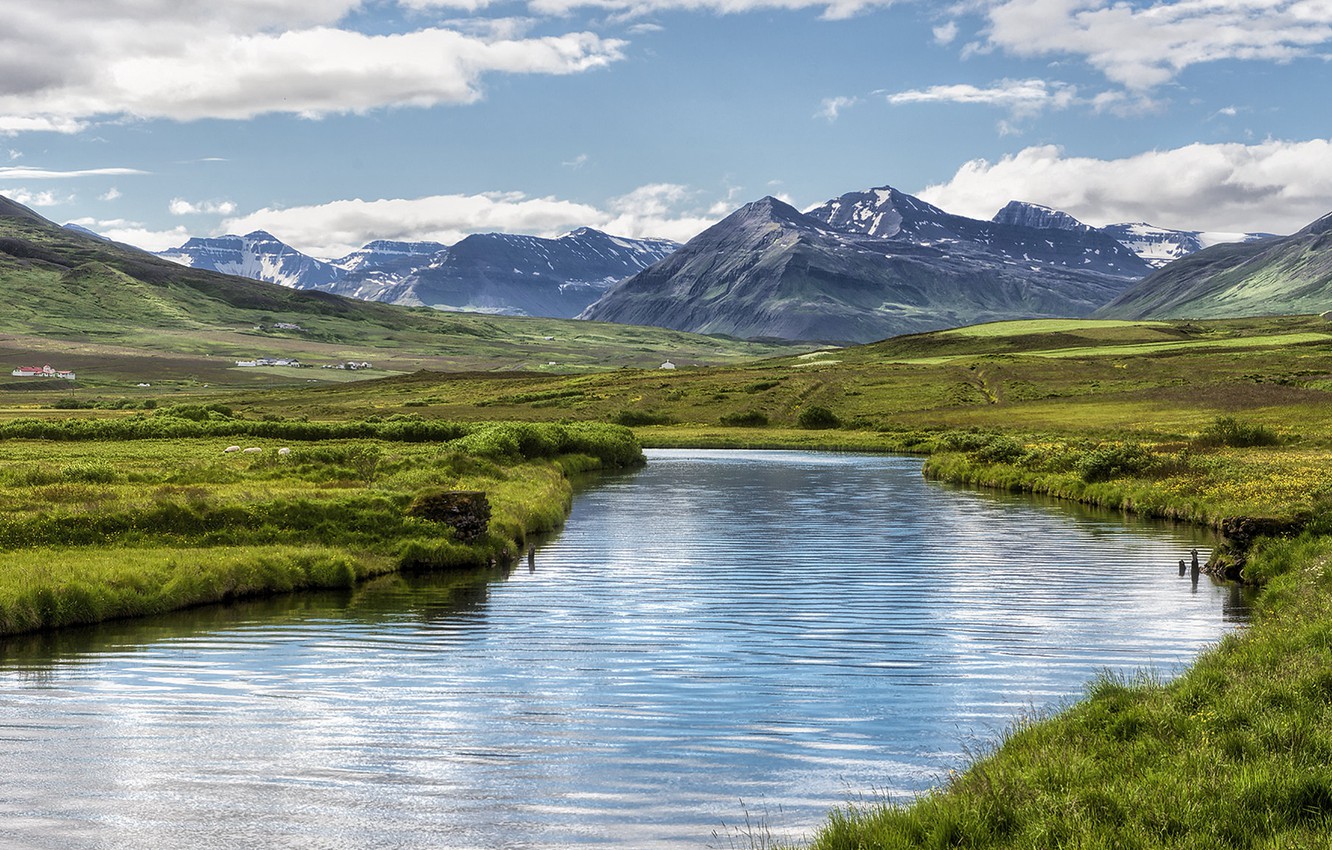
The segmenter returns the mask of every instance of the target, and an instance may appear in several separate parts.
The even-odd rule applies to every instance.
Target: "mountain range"
[[[1096,229],[1084,226],[1035,226],[1023,222],[1048,216],[1039,208],[1008,207],[997,221],[983,221],[953,215],[890,187],[846,194],[805,213],[771,197],[746,205],[657,264],[621,282],[579,317],[753,338],[803,339],[842,343],[866,342],[898,334],[1011,318],[1086,316],[1150,272],[1150,266],[1128,248]]]
[[[474,234],[451,246],[433,242],[374,241],[340,259],[323,261],[303,254],[262,230],[239,236],[191,238],[180,247],[157,254],[182,265],[248,277],[297,289],[309,289],[405,306],[427,306],[445,310],[571,318],[600,297],[614,282],[640,271],[680,247],[669,240],[644,240],[619,238],[585,227],[554,239],[499,233]]]
[[[818,301],[793,304],[816,315],[804,322],[785,314],[793,302],[767,303],[757,295],[736,295],[736,310],[679,301],[684,291],[674,283],[668,288],[675,303],[643,308],[644,294],[618,295],[598,304],[616,282],[653,269],[635,288],[665,279],[657,267],[682,246],[666,240],[627,239],[584,227],[555,239],[500,233],[474,234],[451,246],[436,242],[375,241],[341,258],[322,260],[303,254],[262,230],[240,236],[196,238],[158,255],[188,266],[250,277],[298,289],[310,289],[396,304],[499,314],[644,320],[718,333],[792,338],[793,334],[819,333],[829,340],[861,341],[874,334],[935,328],[962,321],[1058,314],[1083,315],[1119,294],[1124,282],[1139,279],[1169,261],[1219,240],[1256,239],[1261,234],[1210,234],[1129,223],[1094,229],[1063,212],[1020,201],[1011,202],[989,222],[953,215],[889,186],[846,194],[802,214],[834,234],[811,274],[829,279],[847,273],[836,269],[838,247],[856,242],[863,257],[841,257],[861,276],[852,288],[884,290],[878,303],[863,291],[839,307],[836,293],[822,292]],[[742,256],[754,248],[744,240],[718,240],[712,233],[706,250],[740,251],[728,266],[751,264],[770,275],[773,259]],[[910,291],[928,283],[929,297]],[[955,304],[948,288],[960,285]],[[868,240],[893,242],[889,250]],[[628,299],[640,305],[631,310],[622,303]],[[767,321],[757,313],[781,314]]]

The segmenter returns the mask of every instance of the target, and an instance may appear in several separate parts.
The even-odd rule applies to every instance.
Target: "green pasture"
[[[347,586],[372,575],[399,569],[443,569],[512,557],[526,536],[562,524],[571,498],[568,472],[637,463],[642,456],[628,429],[599,425],[513,425],[417,427],[411,422],[343,423],[341,429],[296,422],[244,422],[214,410],[210,418],[188,418],[173,411],[139,419],[10,420],[0,435],[0,635],[151,613],[253,595],[314,587]],[[421,494],[444,490],[486,492],[491,509],[486,534],[478,540],[459,539],[451,527],[416,515],[410,507]]]

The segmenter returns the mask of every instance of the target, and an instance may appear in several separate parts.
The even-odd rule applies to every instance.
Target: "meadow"
[[[78,622],[101,595],[139,582],[141,602],[114,609],[127,615],[259,591],[249,578],[274,589],[351,581],[380,570],[502,556],[529,532],[559,523],[570,492],[563,470],[635,462],[638,445],[791,448],[918,453],[926,475],[963,484],[1038,493],[1219,528],[1228,536],[1210,568],[1263,588],[1251,623],[1173,681],[1104,677],[1090,685],[1085,699],[1052,716],[1024,718],[993,749],[916,801],[860,801],[832,814],[811,845],[829,850],[910,847],[1321,847],[1332,833],[1332,454],[1332,324],[1313,316],[1200,322],[1019,321],[896,338],[873,345],[807,352],[709,368],[620,368],[583,374],[425,372],[335,385],[238,391],[221,387],[153,404],[100,387],[9,394],[0,413],[0,530],[3,615],[11,630]],[[464,546],[407,512],[416,493],[433,487],[486,490],[495,509],[486,542]],[[257,456],[222,455],[232,442],[264,448]],[[755,847],[770,844],[761,828],[749,836]]]
[[[189,418],[202,408],[168,409],[130,419],[13,420],[0,429],[0,635],[180,609],[201,604],[316,587],[345,587],[372,576],[396,570],[447,569],[513,559],[529,535],[558,527],[566,515],[571,496],[570,475],[593,469],[641,463],[641,452],[628,429],[599,425],[414,425],[410,420],[340,423],[335,427],[296,422],[244,422],[213,409],[206,418]],[[477,535],[463,535],[461,525],[417,509],[431,493],[484,492],[489,510]]]

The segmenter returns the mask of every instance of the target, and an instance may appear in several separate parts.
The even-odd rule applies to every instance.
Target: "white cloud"
[[[1171,81],[1182,70],[1193,65],[1225,59],[1284,62],[1317,54],[1319,47],[1332,42],[1332,4],[1324,0],[1177,0],[1173,2],[1129,3],[1122,0],[1003,0],[991,3],[985,46],[1027,58],[1065,54],[1080,56],[1114,82],[1139,91]]]
[[[244,0],[217,4],[194,0],[45,0],[6,11],[4,31],[0,32],[0,134],[45,130],[75,132],[97,117],[122,116],[184,120],[212,118],[244,119],[270,112],[314,117],[388,107],[467,103],[480,98],[482,80],[489,74],[573,74],[621,60],[624,42],[585,32],[530,38],[477,35],[436,27],[373,36],[339,27],[342,18],[361,4],[354,0]]]
[[[842,111],[855,105],[859,102],[859,98],[848,96],[837,96],[823,99],[819,109],[815,114],[816,117],[821,117],[830,122],[834,122],[839,118]]]
[[[118,200],[122,195],[118,188],[112,187],[106,191],[106,192],[99,196],[99,200],[106,201],[108,202]]]
[[[684,243],[735,209],[729,199],[735,190],[728,192],[728,199],[701,208],[694,203],[697,193],[680,184],[659,183],[642,186],[625,195],[610,200],[608,217],[594,226],[613,234],[643,238],[651,237],[672,239]]]
[[[926,187],[919,196],[951,212],[986,219],[1010,200],[1025,200],[1061,209],[1093,225],[1142,220],[1160,226],[1189,230],[1293,232],[1332,210],[1332,138],[1306,141],[1268,141],[1258,144],[1195,144],[1113,160],[1066,156],[1058,146],[1030,147],[994,163],[978,159],[962,166],[948,182]]]
[[[52,132],[66,134],[78,133],[86,127],[86,123],[68,117],[44,115],[40,116],[10,115],[0,114],[0,136],[11,136],[27,132]]]
[[[959,27],[955,21],[949,21],[942,25],[934,27],[932,31],[935,42],[940,45],[947,45],[953,42],[957,36],[959,31]]]
[[[57,206],[71,199],[57,197],[51,190],[34,192],[22,187],[8,189],[0,188],[0,195],[8,198],[22,205],[29,207],[50,207]]]
[[[573,159],[560,163],[565,167],[575,170],[578,170],[585,166],[589,160],[588,154],[584,153],[576,156]]]
[[[120,219],[97,219],[89,217],[75,219],[69,223],[77,224],[111,240],[135,246],[148,251],[163,251],[180,246],[189,239],[190,235],[183,226],[168,230],[152,230],[137,222]]]
[[[985,89],[969,84],[937,85],[921,90],[910,90],[887,95],[886,100],[893,105],[929,103],[973,104],[1000,107],[1022,116],[1035,114],[1047,109],[1064,109],[1078,101],[1076,87],[1060,82],[1049,82],[1037,79],[1019,80],[1003,79]]]
[[[822,9],[822,18],[833,20],[846,19],[875,8],[884,8],[895,4],[900,0],[528,0],[532,11],[554,15],[566,15],[576,9],[593,8],[614,12],[623,17],[639,17],[662,11],[701,11],[719,14],[734,14],[762,10]]]
[[[168,208],[170,213],[177,216],[202,214],[225,215],[231,215],[236,212],[237,206],[233,201],[207,201],[195,203],[179,198],[174,198],[169,203]]]
[[[474,232],[507,232],[553,237],[581,226],[594,227],[619,236],[669,238],[685,242],[732,210],[733,205],[717,216],[694,200],[698,193],[677,184],[652,184],[608,201],[603,207],[550,197],[534,198],[517,192],[464,195],[439,195],[413,199],[341,200],[319,205],[264,209],[224,220],[216,233],[242,233],[264,229],[305,253],[324,258],[338,258],[375,239],[454,243]]]
[[[64,171],[56,171],[39,168],[15,167],[0,167],[0,179],[58,179],[79,178],[93,176],[120,176],[141,175],[149,173],[135,169],[113,167],[107,168],[99,168]]]

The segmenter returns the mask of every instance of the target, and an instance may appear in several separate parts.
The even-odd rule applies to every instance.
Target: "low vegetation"
[[[245,423],[214,411],[194,419],[160,414],[144,420],[62,420],[42,422],[39,437],[27,434],[23,421],[10,422],[0,453],[0,635],[163,611],[245,596],[315,587],[340,587],[393,569],[437,569],[512,558],[527,535],[557,527],[566,515],[571,491],[567,473],[641,462],[641,452],[630,431],[610,425],[503,424],[458,426],[435,422],[415,429],[410,421],[341,423],[339,428],[283,421],[254,422],[259,431],[236,430]],[[457,491],[483,494],[487,510],[446,515],[419,507],[432,496]],[[227,445],[230,438],[242,435],[245,445]]]

